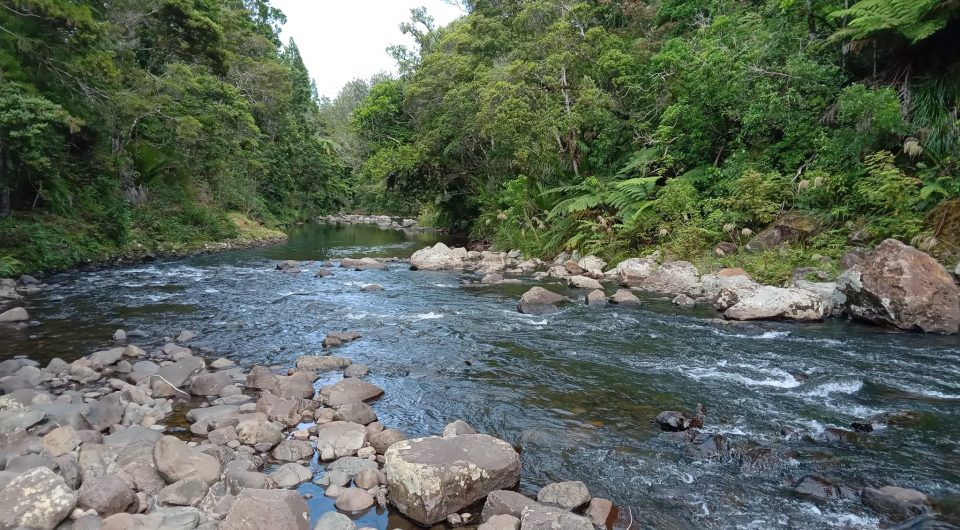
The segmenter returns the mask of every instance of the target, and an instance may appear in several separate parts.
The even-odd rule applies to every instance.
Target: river
[[[949,528],[960,521],[960,339],[909,334],[836,321],[813,325],[770,323],[739,325],[717,322],[715,313],[705,309],[681,310],[664,301],[645,298],[643,308],[571,308],[549,316],[519,315],[514,306],[526,286],[461,287],[462,273],[410,271],[400,263],[384,271],[335,271],[335,277],[314,278],[320,260],[368,256],[406,256],[438,239],[432,234],[407,235],[370,226],[307,225],[295,228],[286,244],[89,272],[62,273],[45,278],[50,287],[26,299],[24,305],[39,324],[0,336],[0,358],[21,354],[40,360],[59,356],[68,361],[108,346],[114,329],[143,330],[149,335],[137,344],[153,349],[185,328],[200,332],[192,347],[209,348],[208,357],[226,356],[243,365],[292,365],[297,355],[320,353],[326,331],[358,330],[364,337],[335,351],[373,368],[369,379],[387,392],[374,406],[382,422],[414,436],[440,432],[446,423],[459,418],[520,448],[523,467],[521,490],[529,495],[553,480],[584,480],[593,495],[610,498],[636,521],[634,528],[680,529],[879,528],[881,517],[855,501],[815,502],[792,491],[791,482],[811,472],[853,487],[895,485],[917,489],[937,499],[943,515],[916,524],[914,528]],[[699,402],[707,409],[706,431],[723,434],[730,442],[773,449],[775,469],[752,469],[730,461],[698,457],[684,438],[660,432],[652,419],[662,410],[694,410]],[[839,439],[829,429],[881,414],[902,412],[919,415],[902,425]],[[387,530],[403,526],[395,513],[369,513],[359,523]],[[302,275],[274,272],[276,260],[313,260]],[[330,505],[316,486],[307,485],[315,517]],[[384,293],[361,293],[360,287],[371,282],[384,285]]]

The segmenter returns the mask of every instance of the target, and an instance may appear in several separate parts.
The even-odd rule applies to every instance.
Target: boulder
[[[521,530],[595,530],[591,521],[585,517],[577,515],[565,510],[553,507],[541,506],[534,506],[524,509],[521,518]]]
[[[902,521],[930,511],[932,507],[932,501],[924,494],[915,490],[893,486],[886,486],[879,488],[865,488],[862,493],[863,503],[873,509],[889,517],[894,521]]]
[[[126,512],[130,507],[136,508],[138,504],[137,498],[129,484],[115,475],[111,475],[84,481],[78,492],[78,507],[95,510],[99,515],[106,517],[118,513]]]
[[[101,351],[98,351],[90,355],[89,360],[92,366],[103,368],[115,364],[123,358],[125,349],[124,347]]]
[[[758,289],[761,285],[754,281],[747,274],[722,274],[726,271],[730,271],[734,269],[724,269],[716,273],[704,275],[701,279],[701,298],[708,300],[713,301],[722,290],[743,291]]]
[[[813,293],[795,288],[782,288],[770,286],[760,286],[759,288],[738,292],[736,302],[724,311],[724,317],[733,320],[779,320],[818,321],[823,320],[825,313],[821,298]]]
[[[351,422],[356,424],[367,425],[377,420],[377,415],[371,406],[362,402],[354,402],[342,405],[336,408],[334,419],[347,422]]]
[[[321,516],[317,521],[313,529],[314,530],[355,530],[356,526],[352,520],[347,516],[335,511],[328,511]]]
[[[449,514],[457,512],[497,490],[513,487],[519,481],[520,469],[519,454],[507,443],[482,433],[445,438],[432,437],[403,441],[394,444],[386,451],[384,468],[389,486],[389,500],[402,513],[420,524],[428,526],[443,521]]]
[[[335,506],[338,510],[348,513],[358,513],[366,511],[374,505],[374,498],[365,490],[356,487],[345,489],[336,499]]]
[[[851,500],[856,498],[857,494],[855,490],[841,485],[837,485],[817,475],[805,475],[793,486],[794,490],[801,495],[807,496],[820,500],[846,499]]]
[[[335,421],[317,426],[316,443],[318,449],[323,453],[325,449],[331,449],[335,458],[354,455],[363,446],[366,441],[367,432],[363,425],[344,421]]]
[[[771,224],[765,228],[745,245],[747,251],[758,251],[777,248],[786,243],[796,243],[804,241],[818,232],[820,227],[816,219],[811,216],[795,212],[787,212]]]
[[[613,503],[607,499],[595,497],[591,499],[589,505],[584,514],[587,517],[592,521],[595,527],[602,528],[606,528],[613,525],[608,525],[608,521],[610,521],[611,515],[615,513]]]
[[[296,368],[300,370],[316,372],[324,372],[336,370],[341,370],[351,365],[352,361],[343,357],[331,356],[301,356],[296,359]]]
[[[686,261],[666,262],[651,274],[642,282],[638,286],[644,290],[658,294],[673,295],[685,294],[693,296],[699,295],[700,289],[700,276],[695,266]]]
[[[620,285],[627,287],[640,287],[646,280],[659,266],[657,262],[650,258],[631,258],[619,263],[610,273],[611,276],[615,276]]]
[[[590,502],[591,496],[588,489],[584,483],[579,481],[571,481],[550,484],[541,489],[537,495],[537,501],[542,505],[555,507],[570,511],[576,510],[586,505]]]
[[[347,477],[347,482],[352,478],[358,475],[365,470],[378,471],[378,466],[375,461],[357,457],[349,456],[340,458],[326,466],[326,470],[328,474],[335,472],[341,473]]]
[[[607,305],[608,301],[604,291],[598,289],[592,291],[585,295],[584,299],[587,306],[594,307],[602,307]]]
[[[345,368],[342,375],[346,378],[360,378],[364,377],[368,374],[370,369],[368,366],[361,364],[357,364],[355,363]]]
[[[477,526],[478,530],[518,530],[521,522],[519,518],[511,515],[501,514],[503,515],[495,515],[491,517],[485,522]]]
[[[609,303],[617,305],[630,305],[637,306],[641,305],[641,302],[637,296],[633,294],[633,292],[628,289],[618,289],[609,299]]]
[[[190,393],[196,396],[218,396],[221,390],[225,387],[233,383],[232,377],[228,374],[224,372],[216,372],[214,373],[201,373],[194,378],[190,386]]]
[[[173,506],[197,506],[209,490],[209,486],[203,481],[198,479],[192,478],[178,481],[165,487],[159,492],[158,501],[164,505]]]
[[[273,458],[279,461],[292,462],[305,460],[309,460],[314,454],[314,448],[309,442],[297,440],[283,440],[272,450],[271,454]]]
[[[672,299],[673,304],[685,309],[693,309],[696,305],[696,300],[685,294],[681,294]]]
[[[566,301],[566,297],[560,295],[538,286],[532,288],[522,295],[517,307],[518,311],[525,314],[540,315],[548,314],[557,311],[560,304]]]
[[[0,528],[11,529],[20,527],[38,530],[53,530],[72,512],[77,502],[76,495],[67,485],[62,477],[45,467],[37,467],[20,474],[7,483],[0,491]]]
[[[580,259],[577,264],[583,271],[590,272],[601,272],[607,267],[607,262],[593,255],[589,255]]]
[[[156,443],[153,450],[154,460],[157,470],[167,483],[172,483],[186,479],[195,478],[203,481],[208,484],[213,484],[219,480],[221,471],[221,464],[217,459],[202,452],[198,449],[190,447],[176,437],[170,436],[165,436]]]
[[[290,490],[243,489],[236,498],[224,521],[220,526],[220,530],[261,530],[269,528],[289,530],[309,530],[309,509],[300,494]]]
[[[474,428],[464,421],[458,419],[446,425],[441,436],[446,438],[449,437],[467,434],[479,434]]]
[[[16,307],[8,310],[4,312],[0,313],[0,323],[10,323],[26,321],[30,319],[28,312],[23,307]]]
[[[843,273],[838,280],[837,287],[844,297],[843,310],[853,318],[879,324],[891,325],[901,329],[937,333],[956,334],[960,328],[960,296],[957,285],[944,267],[928,254],[895,240],[889,239],[884,241],[870,254],[866,260]]]
[[[203,360],[196,357],[188,356],[180,359],[174,363],[161,368],[151,379],[151,387],[154,397],[168,397],[176,395],[184,395],[185,392],[177,390],[187,382],[189,378],[203,369],[205,364]]]
[[[813,282],[805,280],[798,280],[793,282],[792,287],[804,290],[812,293],[820,298],[824,311],[825,316],[838,316],[842,313],[843,295],[837,289],[837,284],[834,282]]]
[[[382,270],[386,269],[386,265],[383,263],[369,257],[358,259],[345,258],[341,260],[339,267],[353,269],[358,271],[369,270]]]
[[[717,244],[714,249],[714,252],[717,257],[724,257],[733,255],[740,249],[734,242],[725,241]]]
[[[598,280],[584,276],[571,276],[567,278],[567,283],[569,287],[587,289],[595,290],[602,289],[602,286]]]
[[[439,241],[436,245],[416,251],[410,258],[411,265],[417,269],[422,270],[450,270],[463,269],[468,255],[466,249],[462,248],[456,248],[452,249]]]
[[[312,471],[308,468],[292,462],[282,465],[272,472],[270,476],[279,488],[293,488],[312,479]]]
[[[346,378],[332,385],[326,386],[320,389],[320,396],[323,398],[324,404],[330,407],[337,407],[349,403],[371,401],[381,396],[384,392],[382,388],[357,378]]]
[[[406,436],[401,431],[394,429],[385,429],[379,433],[372,435],[369,440],[371,445],[376,451],[379,454],[383,454],[394,444],[401,441],[406,440]]]
[[[386,289],[382,285],[378,284],[367,284],[362,287],[359,291],[366,293],[378,292],[382,292]]]
[[[53,458],[55,458],[73,451],[81,442],[80,436],[74,428],[70,425],[66,425],[52,430],[44,436],[42,441],[44,453]]]

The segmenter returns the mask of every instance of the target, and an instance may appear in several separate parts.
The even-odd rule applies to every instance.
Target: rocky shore
[[[338,224],[367,224],[376,225],[382,229],[387,229],[402,230],[412,232],[422,232],[436,229],[420,227],[417,220],[409,218],[397,218],[384,215],[339,214],[341,215],[334,215],[322,216],[317,218],[318,222]]]

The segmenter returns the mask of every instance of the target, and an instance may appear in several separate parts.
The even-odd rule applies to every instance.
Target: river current
[[[294,228],[287,244],[88,272],[61,273],[44,278],[49,287],[23,301],[38,324],[0,335],[0,359],[21,354],[39,360],[60,356],[68,361],[106,347],[115,328],[144,330],[148,337],[133,342],[154,349],[185,328],[200,332],[192,347],[209,349],[208,357],[226,356],[247,367],[256,364],[291,366],[298,355],[322,353],[321,341],[328,331],[358,330],[364,337],[334,352],[371,366],[369,380],[387,391],[373,406],[383,423],[413,436],[439,433],[447,422],[461,418],[479,430],[507,440],[522,452],[522,492],[533,495],[544,484],[564,480],[584,480],[593,495],[612,499],[638,528],[677,529],[880,528],[882,518],[855,500],[817,501],[794,492],[791,483],[811,472],[851,487],[895,485],[917,489],[935,498],[942,514],[912,528],[949,528],[960,523],[960,338],[901,333],[839,321],[811,325],[779,323],[725,324],[709,309],[681,310],[665,301],[645,297],[642,308],[576,306],[548,316],[521,315],[514,306],[528,286],[463,287],[464,273],[411,271],[401,263],[382,271],[335,270],[335,277],[314,278],[322,260],[346,257],[406,257],[439,236],[380,230],[372,226],[307,225]],[[696,453],[687,438],[661,432],[653,421],[659,410],[695,410],[699,403],[707,410],[705,431],[722,434],[731,444],[771,449],[770,465],[753,467]],[[880,415],[910,413],[907,421],[869,433],[838,435],[836,429]],[[365,515],[358,525],[392,529],[401,524],[398,515],[382,512]],[[276,260],[308,260],[301,275],[273,271]],[[313,494],[314,518],[330,505],[315,485],[300,488]],[[359,289],[370,282],[384,285],[385,292],[363,294]]]

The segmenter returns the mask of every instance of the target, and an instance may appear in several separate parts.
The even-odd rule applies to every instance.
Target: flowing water
[[[915,522],[911,528],[949,528],[960,520],[960,339],[893,332],[837,321],[814,325],[721,323],[711,310],[681,311],[667,302],[648,298],[641,309],[572,307],[548,316],[519,315],[514,305],[527,286],[461,287],[470,274],[412,271],[397,263],[385,271],[335,271],[333,278],[313,278],[320,260],[368,256],[406,256],[437,239],[429,234],[411,236],[370,226],[308,225],[294,229],[288,244],[93,272],[66,273],[48,277],[49,288],[25,300],[25,307],[40,324],[0,335],[0,358],[21,354],[40,360],[57,356],[70,360],[108,345],[115,328],[147,331],[142,347],[157,347],[184,328],[201,332],[194,345],[245,364],[292,365],[297,355],[321,353],[320,342],[327,331],[358,330],[364,337],[335,352],[372,367],[370,380],[387,391],[374,406],[382,422],[414,436],[440,432],[445,424],[458,418],[516,445],[523,456],[521,491],[530,494],[553,480],[584,480],[593,495],[611,498],[636,528],[680,529],[879,528],[883,519],[854,500],[814,501],[792,491],[791,482],[811,472],[852,487],[896,485],[918,489],[937,499],[942,515]],[[754,449],[746,460],[703,455],[685,437],[660,432],[652,420],[662,410],[694,410],[699,402],[707,409],[706,432],[719,433],[736,447]],[[897,425],[856,436],[835,431],[878,414],[912,413]],[[380,512],[365,515],[359,523],[389,530],[401,524],[398,515]],[[314,261],[298,276],[273,271],[275,261],[289,259]],[[331,506],[316,486],[306,485],[301,491],[314,493],[314,517]],[[367,283],[383,284],[385,293],[361,293]]]

